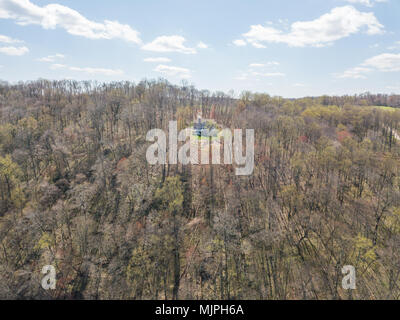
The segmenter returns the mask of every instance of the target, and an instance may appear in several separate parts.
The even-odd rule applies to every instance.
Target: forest
[[[0,82],[0,299],[64,299],[201,300],[216,299],[227,300],[250,299],[255,300],[400,299],[400,96],[365,94],[350,96],[329,96],[288,99],[261,93],[243,92],[239,95],[199,90],[185,82],[178,86],[161,79],[111,83],[41,80],[17,83]],[[146,139],[147,132],[157,127],[168,132],[169,121],[177,121],[179,129],[188,127],[199,112],[226,128],[255,129],[254,170],[251,175],[237,176],[232,165],[190,165],[176,164],[150,165],[146,159],[146,151],[150,144]],[[43,290],[41,269],[46,265],[53,265],[58,276],[55,290]],[[342,268],[347,265],[355,266],[357,285],[356,290],[344,290]]]

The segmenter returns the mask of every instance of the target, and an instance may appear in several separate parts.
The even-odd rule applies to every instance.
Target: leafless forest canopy
[[[7,299],[353,299],[400,299],[400,142],[400,96],[366,94],[354,96],[290,99],[246,92],[238,98],[219,92],[200,91],[189,85],[174,86],[165,81],[143,81],[137,84],[123,82],[106,84],[87,82],[41,80],[12,85],[0,83],[0,298]],[[251,176],[236,176],[233,165],[196,166],[192,165],[149,165],[146,159],[146,133],[155,127],[168,131],[168,121],[176,120],[180,129],[189,126],[199,109],[226,128],[255,129],[255,169]],[[55,265],[57,273],[57,289],[45,291],[41,286],[42,266]],[[353,265],[357,272],[357,290],[342,290],[343,265]]]

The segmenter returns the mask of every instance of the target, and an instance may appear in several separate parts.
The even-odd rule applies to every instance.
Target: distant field
[[[371,108],[381,109],[382,110],[389,111],[393,111],[400,110],[400,108],[396,108],[384,106],[371,106]]]

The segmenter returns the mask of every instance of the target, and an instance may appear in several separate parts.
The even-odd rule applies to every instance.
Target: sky
[[[60,80],[64,79],[110,81],[137,81],[162,78],[179,85],[184,81],[201,89],[239,93],[245,90],[290,98],[307,96],[352,94],[368,92],[375,93],[400,93],[400,0],[191,0],[110,0],[0,0],[0,79],[12,82],[40,79]]]

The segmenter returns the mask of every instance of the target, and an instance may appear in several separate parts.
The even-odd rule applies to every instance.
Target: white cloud
[[[400,91],[400,85],[396,85],[398,86],[387,86],[386,88],[390,90],[396,91]]]
[[[252,42],[252,45],[256,48],[261,48],[259,49],[263,48],[266,48],[266,46],[258,42]]]
[[[271,62],[263,63],[252,63],[248,66],[251,68],[260,68],[272,66],[276,66],[279,65],[279,62],[273,61],[269,61]]]
[[[120,39],[137,44],[141,43],[138,32],[134,30],[128,25],[120,23],[116,21],[105,20],[101,23],[92,21],[83,16],[78,12],[68,7],[58,4],[51,4],[41,7],[34,4],[28,0],[0,0],[0,18],[16,20],[17,24],[24,26],[33,24],[42,26],[45,29],[54,29],[58,27],[65,29],[70,34],[91,39]]]
[[[172,76],[182,78],[189,78],[191,77],[191,73],[189,69],[179,67],[163,65],[159,65],[153,70],[155,71],[163,74],[167,76]]]
[[[234,77],[234,80],[238,80],[242,81],[244,80],[248,80],[248,74],[244,73],[244,74],[239,75],[241,76]]]
[[[201,41],[197,44],[197,48],[202,49],[207,49],[209,46],[203,42]]]
[[[21,56],[29,52],[29,49],[26,47],[19,47],[10,46],[6,47],[0,47],[0,53],[1,53],[12,56]]]
[[[240,39],[236,39],[238,40],[234,40],[233,43],[235,46],[240,46],[238,47],[242,46],[246,46],[247,44],[244,40]]]
[[[63,68],[67,68],[69,66],[62,64],[53,64],[49,67],[54,70]]]
[[[20,47],[10,46],[6,46],[4,47],[0,47],[0,53],[13,56],[21,56],[29,52],[28,48],[24,46]],[[22,43],[23,41],[16,39],[14,39],[8,36],[2,35],[0,35],[0,43],[11,44],[13,44]]]
[[[14,39],[10,37],[4,35],[0,35],[0,42],[8,44],[20,43],[23,41],[16,39]]]
[[[268,73],[264,73],[254,72],[252,73],[254,76],[271,77],[284,77],[287,75],[284,73],[278,72]]]
[[[363,63],[359,66],[349,69],[344,72],[340,74],[334,74],[338,78],[365,79],[367,74],[373,71],[388,72],[400,72],[400,54],[395,54],[385,53],[373,57],[368,59]]]
[[[260,80],[261,78],[278,77],[285,77],[286,75],[285,73],[277,72],[262,73],[262,72],[254,72],[249,71],[251,72],[243,72],[238,76],[233,78],[236,80]]]
[[[51,69],[55,70],[60,69],[67,69],[71,71],[78,72],[86,73],[88,74],[95,75],[116,76],[123,75],[124,73],[122,70],[118,69],[95,68],[87,67],[77,67],[69,66],[61,64],[53,64],[52,66],[51,64]]]
[[[40,58],[39,57],[38,61],[45,62],[53,62],[58,59],[62,59],[65,58],[65,55],[61,54],[58,54],[58,53],[54,55],[50,55],[46,57]]]
[[[177,52],[187,54],[196,54],[196,49],[192,48],[185,47],[184,42],[186,41],[184,37],[175,35],[171,36],[162,36],[158,37],[150,43],[145,44],[142,48],[144,50],[156,52]]]
[[[166,63],[171,62],[171,59],[164,57],[158,57],[154,58],[146,58],[142,61],[147,62],[153,63],[155,62],[159,63],[163,62]]]
[[[371,72],[372,70],[373,69],[362,67],[356,67],[347,70],[341,74],[336,74],[334,75],[338,78],[342,78],[361,79],[366,79],[366,75],[364,74]]]
[[[257,63],[253,63],[249,65],[249,67],[254,68],[261,68],[267,66],[264,64]]]
[[[247,70],[241,72],[238,76],[234,77],[235,80],[251,80],[260,81],[261,78],[276,77],[285,77],[286,75],[285,73],[279,72],[264,72],[262,71],[266,69],[265,68],[273,66],[274,67],[279,65],[281,63],[274,61],[268,61],[270,62],[258,63],[253,63],[249,64]]]
[[[378,3],[389,2],[386,0],[344,0],[350,3],[357,4],[361,4],[366,6],[371,7],[376,3]]]
[[[387,49],[392,50],[396,50],[400,48],[400,41],[398,41],[394,43],[394,45],[387,47]]]
[[[243,35],[247,42],[251,44],[255,47],[261,47],[263,43],[284,43],[294,47],[302,47],[309,46],[320,47],[329,45],[338,40],[360,32],[365,30],[368,35],[375,35],[383,33],[383,27],[372,12],[368,13],[359,11],[352,6],[336,7],[328,13],[312,21],[299,21],[292,24],[288,33],[270,26],[254,25],[250,26],[250,31]]]
[[[379,71],[386,72],[400,72],[400,54],[397,54],[385,53],[380,55],[379,55],[366,60],[363,64],[365,66],[374,68]]]
[[[296,83],[292,85],[295,87],[305,87],[308,85],[301,83]]]
[[[115,76],[124,74],[125,73],[121,70],[119,69],[115,69],[97,68],[93,68],[87,67],[83,68],[75,67],[70,67],[68,68],[72,71],[82,72],[90,74],[99,74],[109,76]]]

